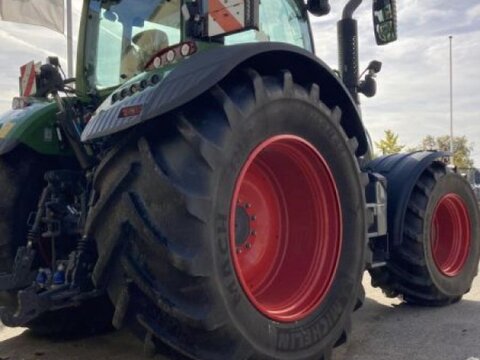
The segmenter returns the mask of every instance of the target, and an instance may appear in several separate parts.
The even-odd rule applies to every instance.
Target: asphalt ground
[[[354,314],[352,336],[348,345],[336,350],[333,360],[480,360],[480,278],[476,279],[470,293],[465,296],[463,301],[445,308],[425,308],[415,307],[404,304],[398,299],[387,299],[380,291],[369,286],[370,278],[366,275],[364,281],[367,293],[367,300],[363,307]],[[95,337],[67,341],[43,339],[34,336],[24,329],[8,329],[0,325],[0,360],[78,360],[82,359],[131,360],[144,359],[141,343],[126,331],[116,332]],[[165,360],[157,355],[156,360]]]

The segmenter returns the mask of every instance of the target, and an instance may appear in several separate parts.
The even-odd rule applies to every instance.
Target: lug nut
[[[248,241],[245,246],[247,250],[248,249],[251,249],[252,246],[250,242],[249,244]]]

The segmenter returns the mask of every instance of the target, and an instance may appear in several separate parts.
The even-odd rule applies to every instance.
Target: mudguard
[[[391,246],[397,246],[402,243],[405,217],[408,201],[415,185],[421,175],[430,164],[437,160],[448,156],[446,152],[432,151],[424,151],[405,154],[398,154],[380,157],[367,164],[366,170],[374,173],[378,173],[387,178],[387,219],[389,239]]]
[[[58,110],[56,104],[45,100],[33,100],[31,104],[23,109],[11,110],[0,116],[0,156],[11,151],[20,144],[24,144],[40,154],[53,155],[59,154],[63,151],[55,130],[56,113]]]
[[[321,99],[329,107],[340,106],[343,112],[342,124],[350,138],[356,136],[359,144],[357,155],[363,155],[369,148],[358,107],[337,75],[322,61],[306,50],[285,43],[262,42],[219,47],[200,52],[181,62],[171,71],[160,74],[156,73],[158,83],[123,99],[112,103],[112,98],[118,97],[124,88],[132,86],[131,82],[120,88],[106,100],[89,123],[82,134],[82,141],[89,141],[116,133],[166,113],[194,99],[218,83],[236,68],[250,66],[265,74],[273,74],[282,69],[290,69],[295,81],[301,84],[316,82],[320,85]]]

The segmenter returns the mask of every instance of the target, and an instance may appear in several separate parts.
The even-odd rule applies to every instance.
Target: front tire
[[[318,85],[312,84],[305,88],[294,83],[288,70],[276,76],[261,76],[252,70],[231,77],[201,97],[163,119],[161,124],[151,125],[141,138],[120,149],[113,150],[97,170],[95,185],[99,198],[89,217],[90,228],[99,246],[99,260],[93,274],[98,285],[106,284],[117,310],[114,319],[116,326],[126,323],[144,336],[146,344],[162,344],[189,358],[202,359],[329,359],[332,347],[345,341],[349,329],[351,313],[358,302],[364,265],[365,229],[365,203],[361,176],[355,155],[356,139],[347,139],[340,125],[341,111],[337,108],[332,111],[318,100]]]
[[[380,286],[389,297],[401,296],[408,303],[427,306],[444,306],[458,301],[469,291],[474,278],[477,274],[480,254],[480,234],[479,211],[475,196],[468,182],[459,175],[452,172],[442,163],[434,162],[419,178],[410,197],[405,218],[403,241],[400,246],[391,249],[391,257],[386,267],[371,270],[373,286]]]

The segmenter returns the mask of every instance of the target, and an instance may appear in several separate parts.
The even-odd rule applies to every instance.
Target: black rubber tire
[[[391,249],[390,258],[386,267],[371,270],[372,286],[381,287],[387,296],[392,297],[400,296],[408,303],[425,306],[443,306],[459,301],[465,293],[469,291],[474,278],[477,274],[480,254],[480,234],[479,211],[475,196],[468,182],[459,175],[452,172],[441,162],[435,162],[422,173],[416,184],[409,200],[405,218],[403,241],[400,246]],[[465,265],[459,274],[455,276],[448,276],[442,273],[435,263],[430,241],[432,220],[435,208],[442,196],[450,193],[456,194],[464,201],[470,218],[471,236],[470,247]]]
[[[7,273],[11,272],[17,248],[26,244],[28,229],[27,222],[30,213],[36,209],[41,192],[45,185],[44,176],[45,172],[54,168],[57,162],[55,158],[44,158],[28,150],[20,148],[0,158],[0,189],[2,189],[2,196],[0,202],[0,254],[0,273]],[[34,333],[40,335],[58,336],[67,337],[81,335],[85,335],[110,329],[113,312],[111,304],[106,296],[85,303],[80,307],[64,309],[46,313],[26,325]],[[0,307],[5,307],[13,312],[17,306],[17,291],[0,292]],[[97,316],[91,316],[98,312]]]
[[[43,174],[46,170],[45,163],[43,164],[24,150],[20,150],[0,157],[0,187],[2,190],[2,195],[0,203],[0,232],[2,235],[0,238],[0,272],[9,272],[12,267],[17,248],[22,245],[25,244],[28,230],[27,225],[28,216],[36,208],[39,196],[44,184]]]
[[[366,177],[361,173],[355,156],[358,141],[346,137],[340,125],[341,112],[338,107],[332,111],[320,102],[318,85],[312,84],[303,87],[294,83],[288,71],[272,76],[262,76],[251,69],[233,75],[191,103],[152,124],[127,145],[112,151],[97,170],[94,187],[99,197],[89,216],[88,228],[98,243],[99,260],[94,271],[94,279],[99,287],[107,284],[111,300],[117,306],[113,324],[118,327],[125,323],[145,339],[146,348],[152,350],[156,347],[173,358],[216,359],[330,359],[331,348],[344,342],[350,329],[351,312],[364,299],[361,283],[364,267],[364,252],[366,235],[364,187]],[[228,249],[227,220],[235,179],[251,150],[265,138],[284,133],[296,135],[312,143],[325,158],[333,173],[339,193],[343,220],[343,243],[339,267],[327,297],[310,316],[295,323],[282,324],[269,319],[256,310],[246,297],[236,277]]]

